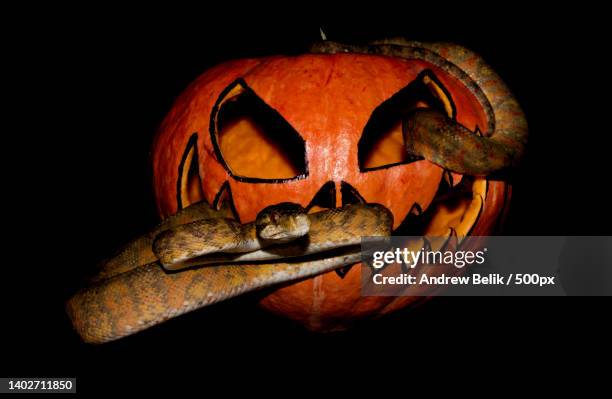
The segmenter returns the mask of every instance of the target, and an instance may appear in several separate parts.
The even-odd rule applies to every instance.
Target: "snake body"
[[[129,268],[120,273],[109,273],[102,263],[100,273],[110,277],[100,278],[88,287],[76,293],[67,303],[67,311],[75,329],[87,343],[101,343],[111,341],[142,330],[171,318],[195,309],[251,291],[272,285],[308,277],[360,261],[361,256],[358,247],[362,236],[389,236],[393,222],[392,216],[386,208],[376,204],[359,204],[308,215],[310,227],[306,240],[298,244],[302,251],[296,255],[296,247],[285,247],[284,251],[296,257],[291,261],[270,262],[270,253],[277,259],[285,259],[279,248],[258,252],[264,257],[250,256],[248,262],[229,259],[230,263],[205,266],[169,273],[156,261]],[[202,247],[201,234],[187,236],[187,231],[197,231],[180,224],[177,234],[163,232],[163,246],[167,246],[166,252],[181,251],[180,247],[186,245]],[[126,252],[136,251],[133,255],[136,259],[140,254],[136,246],[128,245]],[[167,225],[175,225],[176,219],[171,216]],[[191,213],[191,208],[186,208],[181,217]],[[198,208],[207,206],[199,203]],[[196,220],[196,227],[202,224]],[[225,236],[226,242],[232,238]]]
[[[158,257],[153,251],[153,247],[154,239],[161,233],[169,229],[192,222],[204,219],[218,219],[231,218],[232,215],[230,207],[224,204],[218,211],[212,208],[204,202],[199,202],[179,211],[174,215],[161,221],[155,228],[133,240],[122,248],[113,256],[103,261],[95,268],[95,273],[87,279],[91,282],[95,282],[107,279],[115,275],[120,274],[140,266],[157,261]]]
[[[192,310],[260,288],[317,275],[361,260],[358,247],[361,236],[388,236],[391,232],[392,216],[386,208],[375,204],[360,204],[307,215],[301,210],[283,205],[262,211],[255,222],[243,225],[232,220],[229,209],[213,210],[205,202],[188,207],[162,222],[159,226],[127,245],[114,257],[100,264],[89,286],[76,293],[67,303],[67,312],[76,330],[87,343],[102,343],[118,339]],[[475,134],[447,116],[432,110],[413,110],[403,115],[402,124],[406,151],[410,155],[424,158],[454,172],[477,176],[486,175],[515,166],[522,158],[527,138],[527,125],[521,108],[504,83],[482,59],[466,49],[454,45],[411,42],[400,39],[392,39],[365,46],[355,46],[325,41],[314,46],[311,52],[320,53],[350,52],[382,55],[427,61],[459,80],[476,98],[487,115],[487,126],[483,136]],[[295,234],[283,234],[282,223],[294,224],[291,229]]]
[[[230,218],[207,218],[181,225],[174,229],[167,230],[158,235],[153,243],[153,250],[156,256],[167,270],[177,270],[196,265],[274,259],[279,257],[266,257],[263,248],[292,241],[304,236],[310,232],[310,219],[318,216],[309,217],[300,205],[289,203],[282,203],[265,208],[259,212],[257,219],[251,223],[241,224]],[[319,248],[309,248],[308,253],[320,252]],[[325,241],[320,238],[319,242]]]

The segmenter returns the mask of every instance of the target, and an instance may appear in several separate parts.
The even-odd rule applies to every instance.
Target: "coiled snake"
[[[231,219],[229,209],[214,210],[203,202],[190,206],[164,221],[156,228],[127,245],[114,257],[102,263],[90,280],[90,285],[76,293],[67,303],[67,312],[76,330],[85,342],[102,343],[121,338],[195,309],[264,287],[309,277],[360,261],[359,245],[361,236],[386,236],[391,234],[393,217],[387,209],[377,204],[360,204],[309,214],[295,204],[281,204],[263,209],[254,223],[240,224]],[[404,117],[403,130],[407,153],[426,159],[452,171],[472,175],[487,175],[517,164],[523,153],[527,137],[527,125],[519,105],[496,74],[481,60],[461,47],[391,40],[362,47],[325,42],[315,46],[311,51],[320,53],[351,52],[379,54],[431,62],[456,77],[476,96],[488,116],[489,124],[485,136],[477,136],[443,114],[429,110],[412,111]],[[472,65],[462,70],[461,64]]]

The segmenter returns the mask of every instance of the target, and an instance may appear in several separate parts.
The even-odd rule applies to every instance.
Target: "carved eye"
[[[455,106],[449,93],[437,79],[430,70],[425,70],[415,80],[380,105],[375,109],[365,127],[361,138],[358,144],[358,153],[359,167],[362,172],[414,162],[421,159],[411,157],[406,153],[402,131],[402,117],[416,108],[433,108],[445,113],[451,118],[455,118]]]
[[[308,174],[306,159],[305,142],[290,124],[275,110],[269,106],[250,89],[243,80],[238,80],[228,87],[221,95],[211,117],[211,136],[217,157],[231,176],[240,181],[257,182],[280,182],[304,177]]]

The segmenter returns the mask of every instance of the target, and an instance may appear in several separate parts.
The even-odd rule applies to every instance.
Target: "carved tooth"
[[[450,171],[449,170],[445,170],[443,174],[444,181],[451,187],[453,187],[454,186],[453,181],[454,180],[452,175]]]
[[[478,220],[482,210],[484,201],[481,195],[475,194],[469,206],[465,212],[462,220],[456,228],[456,232],[459,244],[461,243],[465,237],[469,234],[472,228]]]
[[[459,247],[459,238],[455,229],[451,227],[451,229],[450,227],[451,232],[445,244],[444,249],[445,250],[457,250]]]
[[[355,265],[349,265],[342,268],[335,269],[335,271],[338,277],[340,277],[340,279],[344,279],[345,277],[352,268]]]
[[[482,199],[485,200],[487,196],[487,186],[488,184],[486,178],[480,177],[479,177],[474,180],[474,182],[472,187],[473,195],[477,195],[481,196]]]
[[[432,92],[443,104],[446,113],[449,118],[454,118],[454,109],[452,101],[449,97],[444,89],[428,75],[424,75],[423,78],[423,82]]]
[[[220,188],[214,199],[212,204],[212,208],[216,210],[225,212],[229,217],[234,219],[240,222],[240,219],[234,204],[233,197],[231,192],[231,188],[227,180]]]
[[[452,172],[449,170],[445,170],[443,176],[445,181],[449,186],[450,187],[454,187],[458,185],[462,180],[463,176],[462,174]]]
[[[197,147],[198,136],[194,133],[190,138],[185,148],[178,170],[177,193],[177,211],[185,208],[194,203],[201,201],[204,197],[201,185],[201,180],[199,172],[198,152]]]
[[[453,228],[448,228],[446,232],[442,235],[430,236],[426,237],[430,245],[432,251],[438,251],[445,247],[448,241],[449,237],[451,237]]]

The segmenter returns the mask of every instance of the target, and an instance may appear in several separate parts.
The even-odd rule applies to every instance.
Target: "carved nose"
[[[314,196],[307,208],[306,208],[308,212],[316,212],[323,209],[331,209],[337,207],[339,203],[343,206],[351,204],[364,203],[366,202],[359,192],[351,185],[343,181],[340,182],[340,189],[338,194],[335,182],[329,181],[323,185],[320,189]],[[342,280],[354,265],[350,265],[336,269],[335,272]]]
[[[321,209],[330,209],[335,208],[336,200],[336,184],[332,181],[328,181],[330,182],[325,183],[314,196],[307,208],[307,211],[317,211]]]
[[[340,182],[340,190],[338,194],[337,189],[337,183],[330,181],[323,185],[313,198],[307,209],[308,210],[330,209],[341,206],[345,206],[351,204],[364,203],[366,202],[357,190],[352,186],[344,181]]]
[[[365,199],[361,195],[356,188],[347,183],[343,181],[341,184],[341,196],[342,206],[350,205],[351,204],[366,203]]]

